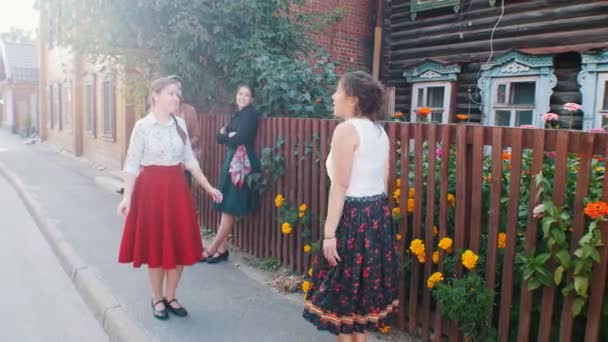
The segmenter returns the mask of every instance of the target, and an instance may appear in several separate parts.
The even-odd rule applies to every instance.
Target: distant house
[[[407,0],[403,1],[386,1],[383,80],[395,88],[395,109],[406,114],[415,122],[418,107],[431,107],[434,122],[456,122],[456,114],[467,114],[471,121],[487,125],[510,126],[532,125],[543,128],[542,114],[553,112],[562,115],[561,122],[562,127],[571,125],[569,114],[561,108],[565,102],[581,103],[584,109],[575,113],[572,119],[573,128],[586,129],[608,125],[608,1],[579,0],[575,1],[519,0]]]
[[[11,130],[12,132],[17,133],[27,134],[36,129],[38,118],[37,97],[39,72],[38,71],[38,58],[37,49],[34,44],[22,43],[13,43],[0,40],[0,125]]]
[[[135,119],[135,112],[126,103],[124,87],[125,77],[121,70],[102,64],[92,63],[87,57],[61,45],[60,32],[56,20],[50,17],[47,10],[42,9],[40,13],[40,43],[38,48],[40,57],[40,82],[39,86],[40,110],[39,122],[41,139],[58,148],[68,151],[76,156],[82,156],[97,165],[112,169],[120,169],[125,156],[129,138]]]

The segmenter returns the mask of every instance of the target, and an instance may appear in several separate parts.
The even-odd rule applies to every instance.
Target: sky
[[[34,10],[33,7],[35,0],[0,0],[0,32],[8,32],[11,26],[35,32],[38,27],[38,11]]]

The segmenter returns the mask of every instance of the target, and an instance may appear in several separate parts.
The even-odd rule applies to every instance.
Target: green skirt
[[[220,179],[220,189],[223,195],[223,199],[221,203],[214,204],[214,208],[221,212],[233,215],[233,216],[242,217],[247,215],[258,209],[260,204],[259,193],[256,189],[251,189],[247,182],[240,188],[236,188],[230,179],[229,170],[229,166],[235,152],[236,148],[229,148],[221,170]],[[260,164],[259,160],[253,151],[247,146],[247,154],[249,158],[253,172],[260,172]]]

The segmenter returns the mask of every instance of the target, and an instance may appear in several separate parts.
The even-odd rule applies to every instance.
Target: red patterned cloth
[[[240,188],[244,185],[246,176],[252,172],[251,164],[247,154],[247,151],[244,145],[239,145],[235,151],[235,152],[229,166],[229,174],[232,182],[236,188]]]

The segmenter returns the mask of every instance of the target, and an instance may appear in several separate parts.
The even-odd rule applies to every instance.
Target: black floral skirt
[[[383,194],[370,197],[357,198],[347,197],[339,226],[336,232],[337,248],[341,261],[334,267],[329,266],[321,252],[313,256],[312,277],[312,284],[305,297],[305,306],[303,317],[321,330],[326,330],[334,334],[351,334],[377,330],[385,325],[390,324],[399,306],[398,292],[399,280],[399,259],[395,228],[392,222],[387,196]]]

